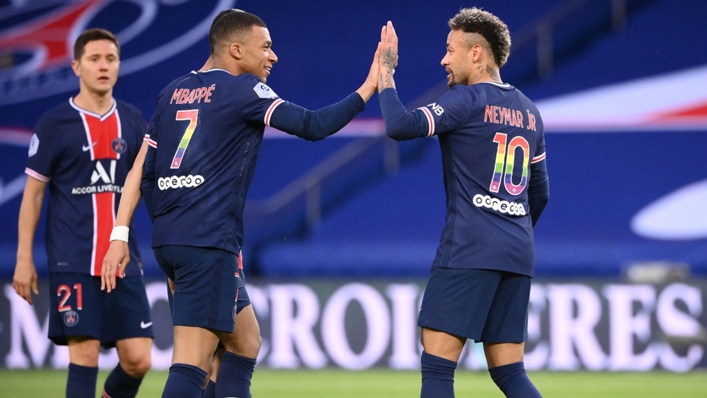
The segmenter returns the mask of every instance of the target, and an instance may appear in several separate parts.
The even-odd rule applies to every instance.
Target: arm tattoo
[[[395,88],[395,82],[393,78],[394,69],[397,65],[398,57],[397,50],[392,48],[388,48],[381,53],[381,65],[382,67],[379,74],[379,78],[378,91],[380,92],[387,88]]]
[[[393,76],[392,70],[386,68],[381,70],[379,74],[379,78],[378,91],[379,93],[385,89],[390,88],[396,88],[395,83]]]
[[[398,56],[397,57],[397,52],[392,49],[385,49],[381,55],[381,64],[385,66],[390,69],[394,69],[397,64]]]

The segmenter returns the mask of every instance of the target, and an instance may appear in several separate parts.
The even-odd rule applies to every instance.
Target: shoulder
[[[535,107],[535,106],[532,100],[531,100],[520,90],[516,88],[514,88],[516,94],[521,101],[525,104],[531,105],[534,109]]]
[[[437,100],[437,103],[430,104],[435,108],[440,105],[443,109],[443,113],[452,114],[461,117],[469,112],[477,101],[476,99],[479,95],[475,91],[474,86],[460,85],[454,86]]]
[[[68,118],[72,118],[78,117],[78,111],[71,106],[70,100],[63,101],[63,102],[43,113],[39,120],[49,121],[50,120],[59,120]]]
[[[467,85],[459,84],[452,87],[449,91],[446,96],[447,101],[464,103],[467,107],[469,105],[469,101],[474,101],[478,96],[483,96],[483,92],[479,89],[478,84],[472,85]]]
[[[53,130],[70,121],[79,121],[80,117],[78,111],[71,106],[69,100],[67,100],[43,113],[38,120],[35,126],[35,133],[40,133],[49,128]]]
[[[190,78],[196,76],[197,74],[194,70],[184,75],[178,77],[173,80],[168,84],[159,92],[157,97],[158,101],[165,96],[170,97],[178,86]]]
[[[271,99],[278,98],[278,97],[274,90],[265,83],[261,82],[259,78],[250,74],[242,74],[234,77],[236,84],[239,90],[243,90],[249,94],[252,93],[251,98]]]
[[[142,115],[139,109],[135,106],[129,103],[116,99],[117,107],[118,111],[120,112],[122,117],[123,116],[138,117],[142,119]]]

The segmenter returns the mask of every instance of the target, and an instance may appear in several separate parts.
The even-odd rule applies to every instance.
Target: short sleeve
[[[540,133],[538,137],[538,141],[537,148],[533,157],[531,161],[531,165],[532,164],[538,163],[546,159],[546,152],[544,134]]]
[[[275,92],[269,86],[262,82],[256,77],[252,75],[245,75],[242,82],[238,87],[238,97],[242,101],[235,101],[246,120],[270,126],[270,121],[274,110],[285,101],[279,98]]]
[[[31,138],[28,154],[28,159],[25,173],[42,182],[49,182],[53,176],[56,162],[61,151],[56,142],[56,135],[52,133],[56,130],[51,128],[52,123],[48,117],[42,116],[36,126],[34,132]]]

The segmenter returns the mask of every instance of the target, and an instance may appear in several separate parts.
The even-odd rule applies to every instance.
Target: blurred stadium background
[[[400,64],[395,73],[400,97],[410,108],[427,104],[447,89],[441,61],[448,29],[445,22],[462,7],[480,6],[504,19],[512,32],[513,50],[501,77],[536,101],[545,121],[552,198],[536,230],[536,277],[531,299],[526,366],[535,371],[638,371],[699,372],[707,368],[707,165],[704,160],[707,144],[707,2],[697,0],[479,0],[475,2],[407,0],[307,1],[261,0],[119,0],[62,1],[0,0],[0,341],[0,369],[64,368],[68,361],[67,350],[53,347],[46,338],[47,306],[43,219],[38,229],[35,250],[41,293],[32,309],[14,294],[11,284],[16,251],[17,223],[29,137],[40,114],[77,92],[77,82],[69,67],[73,39],[84,28],[99,26],[115,31],[122,42],[121,74],[114,96],[138,106],[148,120],[158,91],[178,75],[200,67],[208,55],[207,31],[213,17],[223,8],[238,7],[259,15],[268,24],[279,59],[267,83],[283,98],[314,109],[339,100],[358,87],[367,72],[383,23],[393,20],[400,39]],[[440,155],[436,138],[398,144],[385,137],[375,96],[361,115],[337,135],[318,144],[297,140],[268,129],[246,208],[245,268],[264,343],[259,362],[260,369],[417,369],[420,348],[414,319],[445,217]],[[155,369],[168,369],[172,344],[164,280],[149,250],[151,225],[143,207],[134,220],[140,236],[145,276],[158,334],[152,356]],[[462,369],[485,369],[483,352],[471,344],[459,363]],[[118,358],[108,352],[101,359],[101,368],[113,368]]]

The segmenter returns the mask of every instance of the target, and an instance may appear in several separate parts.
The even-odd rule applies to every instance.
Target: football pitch
[[[361,398],[419,397],[420,375],[415,371],[370,370],[357,372],[338,370],[319,370],[279,371],[258,369],[254,375],[252,393],[255,398],[309,398],[314,397]],[[667,397],[696,398],[707,398],[707,372],[693,372],[681,374],[661,372],[639,373],[545,372],[531,372],[530,376],[545,398],[582,398],[586,397],[619,398],[663,398]],[[0,398],[36,397],[63,398],[67,371],[37,370],[14,371],[0,369]],[[504,397],[485,372],[457,371],[455,386],[456,397]],[[159,397],[167,375],[165,371],[153,371],[147,375],[138,394],[140,398]],[[99,387],[103,382],[107,373],[102,371],[99,376]]]

